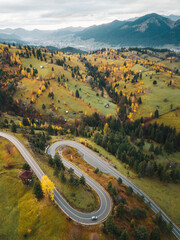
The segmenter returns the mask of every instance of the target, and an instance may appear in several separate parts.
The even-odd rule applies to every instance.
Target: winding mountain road
[[[64,213],[76,222],[80,223],[84,225],[93,225],[101,222],[104,221],[111,211],[112,205],[111,199],[108,193],[102,188],[100,184],[99,184],[90,177],[84,173],[83,172],[68,161],[64,159],[62,159],[64,164],[67,168],[73,168],[76,175],[80,177],[83,175],[86,179],[86,183],[98,194],[100,201],[100,206],[98,210],[90,213],[87,213],[81,212],[77,210],[70,206],[67,202],[57,190],[55,187],[54,191],[54,200]],[[15,145],[15,146],[19,151],[25,160],[30,166],[38,178],[40,180],[43,175],[45,175],[34,159],[29,152],[19,140],[14,136],[4,132],[0,132],[0,137],[6,138],[7,139]],[[53,157],[55,154],[52,147],[51,149],[50,147],[51,153]],[[97,216],[97,220],[93,221],[91,216]]]
[[[108,193],[95,181],[90,177],[84,173],[80,172],[82,171],[76,167],[71,163],[63,158],[62,159],[64,165],[68,168],[74,168],[74,173],[78,176],[84,175],[85,178],[88,185],[96,191],[100,199],[100,207],[97,211],[90,213],[83,213],[71,207],[66,201],[59,193],[55,188],[54,193],[55,196],[54,199],[63,212],[76,222],[86,225],[90,225],[99,223],[106,219],[109,214],[111,210],[112,206],[111,200]],[[120,177],[123,181],[126,186],[131,186],[134,192],[139,194],[144,197],[144,201],[150,204],[151,209],[156,213],[161,212],[163,219],[168,222],[172,222],[168,216],[144,193],[128,179],[119,172],[105,161],[100,158],[97,154],[83,145],[77,142],[69,140],[63,140],[57,142],[53,144],[47,149],[47,153],[54,156],[59,147],[66,146],[70,146],[75,148],[82,153],[84,160],[89,164],[96,168],[98,168],[103,172],[111,175],[118,179]],[[0,136],[5,138],[14,144],[26,161],[31,167],[38,178],[41,179],[42,176],[45,175],[38,165],[29,152],[19,140],[14,136],[4,132],[0,132]],[[173,222],[173,232],[177,239],[180,239],[180,230]],[[97,221],[92,221],[92,216],[96,216],[98,217]]]
[[[83,157],[86,162],[92,166],[96,168],[98,168],[103,172],[111,175],[118,179],[120,177],[125,185],[130,186],[131,186],[134,192],[139,195],[144,196],[144,200],[145,202],[150,204],[151,209],[156,213],[161,212],[161,214],[163,218],[166,222],[171,222],[173,226],[173,230],[172,230],[177,239],[180,239],[180,230],[176,225],[176,224],[172,222],[170,218],[160,209],[156,203],[152,200],[143,192],[135,185],[128,179],[114,168],[115,167],[110,166],[107,162],[103,160],[94,152],[88,148],[81,144],[77,142],[69,140],[64,140],[56,142],[50,146],[48,150],[48,154],[54,155],[57,149],[62,146],[70,146],[75,148],[83,154]]]

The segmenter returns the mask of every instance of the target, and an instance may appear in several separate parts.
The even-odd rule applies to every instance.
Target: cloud
[[[83,0],[53,0],[49,1],[45,0],[15,0],[0,0],[0,28],[13,27],[11,28],[22,27],[29,29],[37,28],[42,29],[53,29],[70,26],[84,26],[84,27],[96,24],[100,24],[112,21],[116,19],[121,20],[144,15],[148,13],[154,12],[165,15],[172,14],[180,15],[180,0],[163,0],[163,5],[161,1],[157,2],[156,0],[146,1],[148,0],[91,0],[87,1]]]

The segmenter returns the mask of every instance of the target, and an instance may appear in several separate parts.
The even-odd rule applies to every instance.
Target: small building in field
[[[22,180],[24,184],[28,185],[32,182],[32,178],[33,172],[31,171],[25,170],[19,174],[19,176]]]

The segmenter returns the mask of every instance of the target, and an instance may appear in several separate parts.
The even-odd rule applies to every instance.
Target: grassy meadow
[[[66,119],[73,119],[79,117],[79,111],[87,114],[91,114],[96,111],[104,115],[110,114],[114,115],[117,109],[116,105],[112,103],[110,97],[102,97],[100,92],[96,89],[92,90],[89,84],[85,82],[80,81],[76,79],[72,78],[71,73],[67,68],[65,71],[63,67],[47,62],[41,61],[33,57],[29,58],[30,59],[22,58],[21,59],[23,67],[30,67],[30,63],[31,65],[38,70],[38,76],[42,76],[43,79],[49,79],[50,85],[48,89],[37,99],[34,105],[41,113],[45,113],[42,109],[42,103],[46,104],[46,110],[48,114],[52,110],[49,105],[53,104],[57,109],[54,114],[64,115]],[[34,79],[23,78],[19,85],[18,90],[13,98],[19,98],[28,103],[34,97],[32,92],[37,92],[39,87],[41,86],[41,81]],[[70,60],[69,62],[69,57],[65,55],[67,64],[69,64],[74,67],[79,66],[81,75],[86,75],[86,70],[83,64],[79,61],[77,57],[71,56]],[[62,78],[60,77],[64,75],[65,79],[69,79],[65,83],[61,81],[61,85],[57,81],[58,77]],[[72,96],[72,92],[76,93],[74,92],[79,89],[80,99]],[[48,97],[49,91],[53,91],[55,97],[53,101]],[[53,59],[54,63],[56,59],[62,59],[58,56],[54,55]],[[109,108],[105,108],[105,104],[109,103]],[[51,79],[53,73],[55,78]],[[76,117],[72,112],[76,112]],[[55,69],[52,72],[52,66]],[[39,68],[44,65],[43,69]],[[69,114],[65,115],[68,110]]]

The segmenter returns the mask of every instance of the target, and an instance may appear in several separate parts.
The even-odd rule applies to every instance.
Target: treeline
[[[0,84],[0,110],[1,112],[10,111],[17,113],[19,108],[17,104],[13,99],[13,95],[15,92],[15,83],[13,82],[8,83],[6,87],[4,88],[2,83],[2,81]],[[1,81],[1,77],[0,76],[0,81]],[[2,88],[3,86],[3,90]]]
[[[101,90],[106,86],[105,78],[102,76],[98,70],[98,67],[96,66],[91,65],[91,63],[89,63],[85,57],[83,58],[81,58],[81,62],[83,62],[84,63],[86,68],[87,68],[87,75],[91,76],[93,79],[94,80],[90,81],[90,84],[92,88],[97,87]]]
[[[142,127],[141,122],[143,122],[143,120],[138,120],[133,123],[127,122],[123,124],[126,134],[133,136],[134,135],[137,137],[141,138],[143,137],[150,140],[150,139],[162,145],[164,145],[164,149],[169,153],[180,151],[180,133],[177,133],[175,128],[172,128],[163,124],[159,125],[155,122],[154,124],[150,124],[143,126]]]
[[[84,116],[80,122],[76,122],[72,127],[71,131],[77,136],[81,135],[85,137],[89,137],[94,135],[94,139],[95,143],[101,146],[109,152],[117,157],[118,159],[127,164],[137,172],[139,177],[143,177],[146,176],[151,177],[155,175],[159,177],[160,180],[164,182],[168,182],[172,181],[177,184],[180,180],[180,172],[175,163],[172,164],[168,163],[166,165],[158,164],[154,161],[155,155],[161,154],[163,149],[167,152],[170,153],[180,150],[180,133],[176,134],[176,130],[162,124],[158,125],[157,123],[151,124],[147,126],[142,126],[140,119],[134,122],[123,122],[119,119],[112,117],[106,119],[98,114],[99,113],[95,113],[91,116]],[[145,144],[145,139],[150,143],[149,152],[144,154],[143,148]],[[156,146],[155,148],[152,140],[160,144]]]

